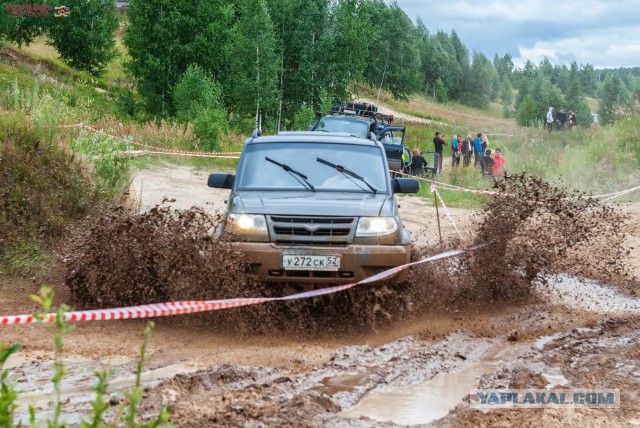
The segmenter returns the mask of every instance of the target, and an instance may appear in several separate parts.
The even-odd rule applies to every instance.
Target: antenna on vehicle
[[[381,92],[383,84],[386,71],[388,63],[388,57],[385,62],[385,66],[384,68],[382,77],[378,92],[376,100],[376,107],[379,103],[379,99]]]

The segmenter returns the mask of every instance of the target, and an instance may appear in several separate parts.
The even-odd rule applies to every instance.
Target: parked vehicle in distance
[[[401,126],[392,126],[393,116],[379,113],[377,106],[369,103],[356,102],[349,103],[332,107],[328,115],[324,116],[320,112],[316,112],[316,121],[309,127],[309,131],[336,132],[344,132],[360,138],[374,138],[382,142],[387,157],[389,170],[395,172],[402,171],[405,165],[403,159],[405,127]]]
[[[411,236],[404,228],[398,212],[396,193],[416,193],[419,188],[418,180],[411,178],[390,178],[384,148],[380,142],[343,134],[300,131],[280,133],[272,136],[255,136],[245,141],[236,174],[211,174],[207,183],[211,187],[231,189],[224,221],[215,233],[231,242],[232,247],[242,253],[251,273],[261,281],[300,284],[329,283],[334,284],[355,282],[396,266],[409,262],[411,251]],[[388,283],[403,282],[408,274],[404,270],[391,278]]]

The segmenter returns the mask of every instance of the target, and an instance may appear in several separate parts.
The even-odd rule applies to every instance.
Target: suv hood
[[[339,192],[301,192],[265,191],[255,192],[251,191],[233,194],[229,204],[229,212],[244,212],[254,214],[297,215],[330,216],[395,216],[397,209],[394,203],[393,195],[385,194],[374,194]]]

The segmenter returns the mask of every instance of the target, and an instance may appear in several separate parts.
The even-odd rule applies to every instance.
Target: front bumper
[[[231,247],[242,254],[245,262],[249,264],[249,273],[257,277],[260,281],[271,282],[334,284],[345,284],[359,281],[386,270],[409,262],[411,255],[411,245],[351,245],[344,247],[292,246],[276,245],[272,243],[232,242]],[[340,256],[341,260],[339,271],[313,271],[283,270],[282,265],[282,254],[288,254],[320,256],[325,255]],[[405,281],[409,270],[405,270],[391,277],[386,283],[397,283]]]

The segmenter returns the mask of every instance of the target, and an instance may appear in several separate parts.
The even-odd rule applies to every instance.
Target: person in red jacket
[[[495,154],[493,158],[494,162],[493,169],[493,175],[495,176],[501,174],[504,168],[504,167],[506,160],[502,155],[500,147],[495,149]]]

